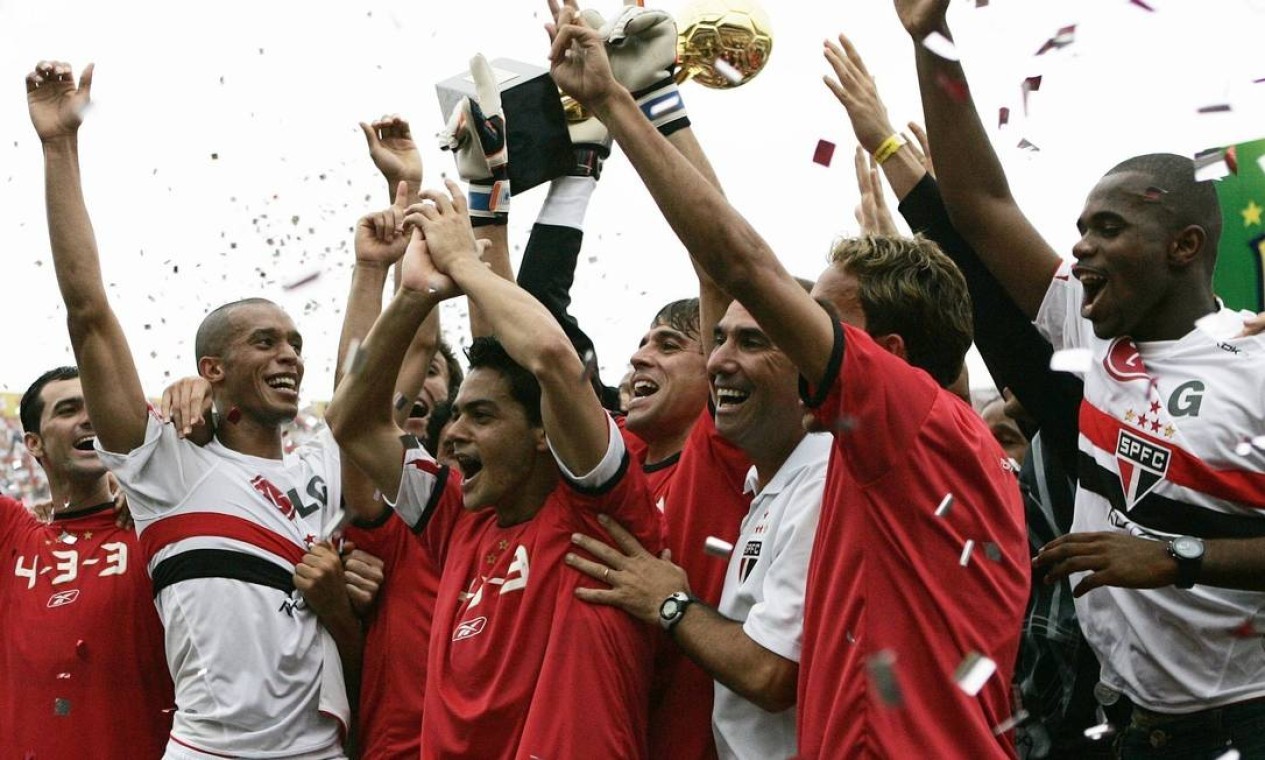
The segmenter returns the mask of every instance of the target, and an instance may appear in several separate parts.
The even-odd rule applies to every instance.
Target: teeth
[[[634,395],[640,396],[649,395],[655,392],[659,389],[656,383],[652,381],[644,379],[639,379],[633,383],[633,389]]]
[[[716,388],[716,394],[718,403],[741,403],[747,399],[750,393],[731,388]]]
[[[279,388],[284,388],[292,390],[297,389],[297,382],[295,378],[288,376],[277,376],[269,379],[267,382],[270,387]]]

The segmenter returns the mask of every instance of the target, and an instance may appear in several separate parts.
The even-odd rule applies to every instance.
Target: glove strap
[[[690,122],[682,99],[673,76],[669,74],[666,78],[643,90],[632,94],[644,114],[665,137],[682,128],[690,126]]]
[[[507,225],[511,201],[511,189],[508,177],[501,179],[492,179],[470,182],[468,192],[468,205],[472,226]]]
[[[586,144],[575,144],[573,148],[576,164],[567,172],[567,176],[580,177],[591,177],[596,180],[600,178],[602,168],[604,161],[610,154],[610,148],[604,145]]]

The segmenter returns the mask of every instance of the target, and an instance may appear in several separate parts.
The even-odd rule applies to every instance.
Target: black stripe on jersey
[[[1148,494],[1131,509],[1126,509],[1123,487],[1117,474],[1102,466],[1087,453],[1081,452],[1079,458],[1079,479],[1082,487],[1108,500],[1112,507],[1142,527],[1160,532],[1179,535],[1189,535],[1207,539],[1265,537],[1265,519],[1224,513],[1161,496],[1154,493]]]
[[[293,574],[266,559],[242,552],[220,549],[196,549],[179,553],[160,562],[151,573],[154,598],[166,587],[183,581],[201,578],[226,578],[274,588],[289,594],[294,591]]]
[[[351,524],[358,528],[365,530],[374,530],[383,527],[392,518],[394,511],[391,507],[384,504],[384,508],[381,514],[372,519],[356,518],[351,521]]]
[[[447,466],[441,466],[430,496],[417,523],[411,528],[415,534],[419,534],[425,529],[446,489],[446,483],[451,469]]]
[[[572,489],[587,496],[600,496],[612,490],[622,480],[629,466],[630,460],[630,454],[625,450],[618,468],[615,474],[605,482],[595,487],[588,487],[580,485],[567,477],[562,478]]]
[[[822,405],[827,398],[840,373],[845,347],[845,341],[843,329],[839,320],[832,313],[831,318],[834,334],[834,341],[826,369],[820,383],[814,387],[810,385],[811,380],[802,376],[799,377],[799,391],[801,399],[807,408],[814,409]]]

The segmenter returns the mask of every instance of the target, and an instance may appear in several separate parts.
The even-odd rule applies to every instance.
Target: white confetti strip
[[[705,541],[704,550],[707,554],[718,557],[727,558],[732,554],[734,548],[733,544],[715,536],[708,536]]]
[[[866,665],[870,684],[884,705],[890,707],[900,707],[903,703],[903,697],[894,672],[894,665],[896,661],[896,655],[890,650],[881,650],[868,658]]]
[[[1091,349],[1083,348],[1062,349],[1053,353],[1050,362],[1050,369],[1056,371],[1079,373],[1083,374],[1088,372],[1092,364],[1093,357]]]
[[[937,31],[933,31],[925,37],[922,41],[923,46],[932,53],[944,59],[952,61],[959,61],[959,56],[953,42]]]
[[[1098,725],[1089,727],[1084,730],[1084,736],[1090,740],[1097,741],[1114,733],[1114,727],[1109,723],[1103,723]]]
[[[1029,713],[1025,710],[1021,709],[1009,718],[993,728],[994,735],[999,736],[1011,730],[1028,719]]]
[[[950,493],[944,496],[937,507],[934,513],[934,517],[943,517],[949,512],[953,505],[954,501],[954,496]]]
[[[1253,447],[1250,441],[1243,441],[1236,445],[1235,450],[1236,455],[1243,457],[1249,456],[1253,452]]]
[[[1232,748],[1216,758],[1216,760],[1240,760],[1242,754],[1236,749]]]
[[[741,83],[744,79],[743,73],[722,58],[717,58],[713,63],[714,70],[731,83],[736,85]]]
[[[954,681],[962,691],[972,697],[976,696],[991,676],[996,672],[997,666],[993,660],[977,652],[972,651],[968,653],[956,670],[954,676]]]
[[[966,566],[969,561],[975,545],[975,540],[967,540],[963,547],[959,561],[960,566]]]

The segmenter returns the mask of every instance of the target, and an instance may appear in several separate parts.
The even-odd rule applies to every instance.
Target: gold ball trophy
[[[753,0],[694,0],[678,16],[678,79],[691,79],[709,88],[728,89],[743,85],[758,75],[768,61],[773,42],[771,26],[767,13]]]

